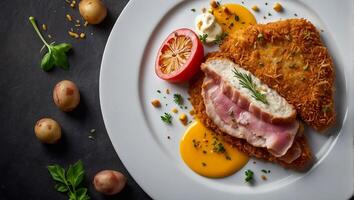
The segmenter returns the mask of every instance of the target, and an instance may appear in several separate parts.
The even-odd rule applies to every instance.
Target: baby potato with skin
[[[103,21],[107,14],[107,9],[103,3],[102,0],[81,0],[79,4],[79,11],[81,16],[90,24],[98,24],[102,22]]]
[[[59,109],[65,112],[68,112],[74,110],[78,105],[80,101],[80,95],[79,90],[75,83],[71,81],[67,80],[63,80],[63,81],[58,82],[54,88],[53,93],[53,98],[54,102]]]
[[[95,176],[93,182],[93,184],[96,190],[97,191],[106,195],[113,195],[119,193],[124,187],[126,183],[127,179],[123,174],[117,171],[113,170],[105,170],[98,172]]]
[[[52,144],[56,143],[60,140],[61,136],[61,128],[59,124],[54,120],[50,118],[42,118],[36,122],[34,130],[35,132],[36,137],[43,143]]]

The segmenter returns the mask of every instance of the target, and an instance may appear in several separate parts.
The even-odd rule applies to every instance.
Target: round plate
[[[157,78],[154,71],[154,64],[157,51],[167,35],[178,28],[185,27],[193,29],[194,19],[203,7],[208,7],[208,1],[136,1],[132,0],[128,4],[117,21],[108,40],[102,62],[100,78],[100,98],[103,117],[108,133],[116,151],[126,167],[133,177],[146,192],[155,199],[271,199],[330,198],[344,198],[351,194],[353,177],[352,162],[347,158],[352,158],[351,146],[353,125],[346,122],[354,117],[347,111],[352,109],[349,99],[352,94],[350,79],[346,77],[352,72],[351,66],[346,63],[346,54],[351,52],[351,46],[347,44],[338,45],[343,42],[341,38],[345,31],[351,32],[344,26],[339,26],[331,19],[324,14],[327,7],[322,6],[321,1],[314,0],[303,3],[299,1],[287,1],[282,3],[285,8],[285,12],[277,13],[272,10],[273,1],[268,1],[267,7],[262,0],[249,2],[245,1],[245,6],[249,8],[253,5],[258,4],[262,12],[255,14],[257,21],[261,23],[294,17],[294,12],[300,17],[308,19],[320,29],[325,30],[322,37],[330,51],[336,66],[336,95],[337,125],[322,135],[309,128],[305,128],[315,159],[315,164],[308,172],[296,172],[284,169],[274,164],[256,160],[252,160],[239,172],[229,177],[221,179],[209,179],[197,175],[184,164],[179,154],[179,142],[186,128],[178,120],[178,116],[174,114],[173,125],[168,126],[161,121],[160,116],[177,106],[173,102],[173,93],[179,93],[187,97],[187,85],[170,84]],[[249,185],[244,182],[244,169],[252,169],[255,173],[255,185]],[[155,98],[160,99],[163,107],[158,109],[151,106],[150,101]],[[271,174],[267,175],[268,180],[264,181],[260,178],[262,169],[271,170]],[[182,109],[186,114],[191,109],[191,105],[187,103],[187,108]],[[171,94],[164,93],[167,88],[171,90]],[[192,12],[191,8],[195,8],[198,12]],[[338,167],[338,161],[344,164]],[[268,11],[273,14],[268,17]],[[336,7],[342,6],[331,3]],[[206,48],[207,53],[212,49]],[[266,20],[262,17],[267,14]],[[288,194],[297,194],[292,197]],[[228,2],[241,3],[237,1]]]

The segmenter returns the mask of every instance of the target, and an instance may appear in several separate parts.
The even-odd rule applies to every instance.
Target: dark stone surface
[[[86,173],[85,185],[89,186],[89,194],[92,199],[150,199],[130,176],[119,159],[110,141],[104,126],[99,103],[99,74],[101,60],[105,45],[111,29],[128,0],[104,0],[109,12],[107,17],[103,23],[97,26],[90,26],[83,29],[87,36],[85,40],[71,39],[66,32],[74,25],[66,21],[65,16],[69,12],[74,18],[79,17],[78,10],[72,10],[64,0],[0,0],[0,27],[0,117],[0,199],[4,200],[13,199],[20,200],[24,199],[31,200],[67,199],[66,196],[54,190],[54,183],[49,176],[46,168],[47,164],[56,163],[66,166],[81,159],[85,165]],[[56,42],[70,42],[74,47],[69,56],[70,69],[67,71],[57,68],[47,73],[38,68],[41,57],[39,51],[43,44],[36,35],[28,20],[30,15],[35,16],[39,25],[45,23],[48,27],[48,31],[44,35],[51,34]],[[68,79],[74,81],[80,89],[82,100],[79,108],[72,113],[64,113],[58,110],[52,101],[52,90],[57,81]],[[94,174],[103,169],[113,169],[121,171],[129,177],[127,185],[121,194],[111,197],[107,197],[95,192],[91,182]],[[64,137],[60,144],[54,145],[43,145],[36,138],[33,130],[35,122],[42,117],[50,117],[56,119],[62,126]],[[91,129],[96,129],[96,139],[91,141],[88,137]]]

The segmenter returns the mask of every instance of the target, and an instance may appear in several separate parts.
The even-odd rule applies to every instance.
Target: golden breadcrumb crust
[[[250,156],[258,158],[263,160],[272,162],[277,163],[281,165],[286,168],[291,168],[297,170],[302,170],[306,169],[312,162],[312,156],[311,151],[304,134],[298,133],[294,141],[293,148],[295,145],[299,146],[302,151],[300,157],[295,160],[291,163],[287,163],[269,153],[266,148],[256,147],[253,146],[243,139],[239,139],[228,135],[229,134],[224,133],[213,123],[211,119],[207,116],[203,99],[201,93],[204,75],[199,73],[190,83],[189,90],[190,100],[192,105],[194,109],[194,116],[204,124],[208,128],[215,132],[217,134],[221,135],[224,140],[243,152],[244,152]],[[290,148],[287,154],[292,152],[292,148]]]
[[[336,119],[335,113],[333,96],[334,92],[334,80],[335,74],[332,60],[327,49],[321,41],[320,36],[314,25],[304,19],[291,19],[264,24],[251,25],[226,38],[220,48],[220,52],[211,53],[207,57],[218,57],[229,58],[244,68],[250,71],[286,99],[290,104],[294,105],[301,118],[310,126],[318,130],[323,130],[333,125]]]

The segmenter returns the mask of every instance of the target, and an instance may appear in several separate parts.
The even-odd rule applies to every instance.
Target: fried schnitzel
[[[291,104],[295,107],[302,120],[312,127],[318,130],[323,130],[333,125],[336,119],[333,100],[335,75],[333,63],[327,49],[321,41],[319,33],[311,22],[304,19],[290,19],[266,24],[252,25],[238,31],[232,35],[228,36],[220,47],[220,52],[210,53],[208,57],[225,57],[230,59],[255,75],[263,82],[275,90]]]

